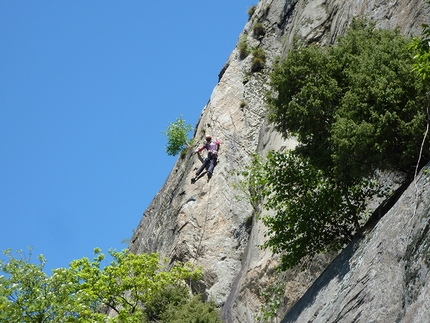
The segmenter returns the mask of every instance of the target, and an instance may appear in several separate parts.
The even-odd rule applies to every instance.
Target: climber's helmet
[[[211,141],[212,138],[211,135],[206,135],[206,141]]]

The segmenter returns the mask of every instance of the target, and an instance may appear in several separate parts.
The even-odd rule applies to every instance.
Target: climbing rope
[[[208,220],[209,213],[211,202],[211,191],[212,187],[210,184],[208,192],[208,201],[206,205],[205,215],[205,219],[203,224],[203,228],[202,232],[200,236],[200,240],[197,249],[197,256],[201,256],[202,252],[203,252],[202,247],[201,247],[204,235],[205,235],[206,227]],[[217,132],[214,130],[216,129],[215,125],[216,121],[215,121],[213,109],[211,109],[211,113],[210,120],[213,126],[213,128],[208,122],[208,124],[213,130],[211,134],[212,138],[216,138]],[[219,161],[219,155],[218,157],[217,164]]]
[[[426,139],[429,129],[429,109],[427,106],[427,117],[428,115],[426,130],[423,139],[420,149],[419,157],[417,162],[414,177],[414,182],[416,190],[416,198],[415,196],[416,201],[413,216],[417,215],[416,214],[416,213],[418,205],[418,194],[417,177],[419,166],[422,157],[422,153]]]
[[[426,108],[427,116],[427,121],[426,130],[424,134],[420,149],[419,155],[415,169],[414,179],[413,180],[415,188],[415,196],[414,207],[412,216],[407,222],[407,223],[406,227],[410,228],[411,232],[407,238],[407,245],[409,245],[411,241],[413,233],[413,228],[411,225],[416,215],[418,207],[419,199],[419,189],[417,184],[419,165],[420,164],[425,143],[429,131],[430,125],[430,115],[429,111],[430,99],[430,92],[428,95],[427,110]]]
[[[197,249],[197,256],[201,256],[202,252],[201,248],[203,237],[205,234],[206,226],[208,219],[209,208],[211,201],[211,186],[209,186],[209,188],[208,195],[209,199],[206,206],[205,215],[205,219],[203,224],[203,228],[202,232],[200,236],[200,240]]]

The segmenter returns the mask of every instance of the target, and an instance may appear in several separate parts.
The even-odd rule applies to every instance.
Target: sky
[[[45,270],[68,266],[72,260],[84,257],[92,258],[94,248],[99,246],[105,254],[111,248],[118,250],[124,249],[141,219],[143,213],[164,183],[178,158],[166,155],[167,140],[163,131],[180,116],[194,127],[218,80],[218,75],[235,46],[248,18],[247,10],[259,1],[245,0],[165,1],[111,0],[38,1],[19,0],[0,2],[0,251],[11,248],[14,252],[32,247],[32,259],[37,263],[37,255],[43,254],[47,261]]]

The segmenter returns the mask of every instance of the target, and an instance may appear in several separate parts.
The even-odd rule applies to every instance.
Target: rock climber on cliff
[[[206,168],[209,179],[211,178],[213,174],[214,168],[215,167],[217,162],[218,152],[220,145],[220,141],[218,137],[215,141],[212,141],[212,136],[210,135],[206,135],[206,141],[203,146],[195,150],[195,153],[199,154],[199,153],[205,149],[207,150],[207,157],[203,160],[203,164],[201,166],[197,171],[195,177],[193,178],[194,182],[199,176],[202,171]]]

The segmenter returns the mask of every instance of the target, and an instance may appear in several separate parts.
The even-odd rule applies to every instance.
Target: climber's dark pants
[[[211,154],[206,158],[204,159],[203,163],[199,169],[197,170],[196,175],[199,176],[202,171],[206,168],[209,175],[212,175],[217,162],[217,155],[215,154]]]

